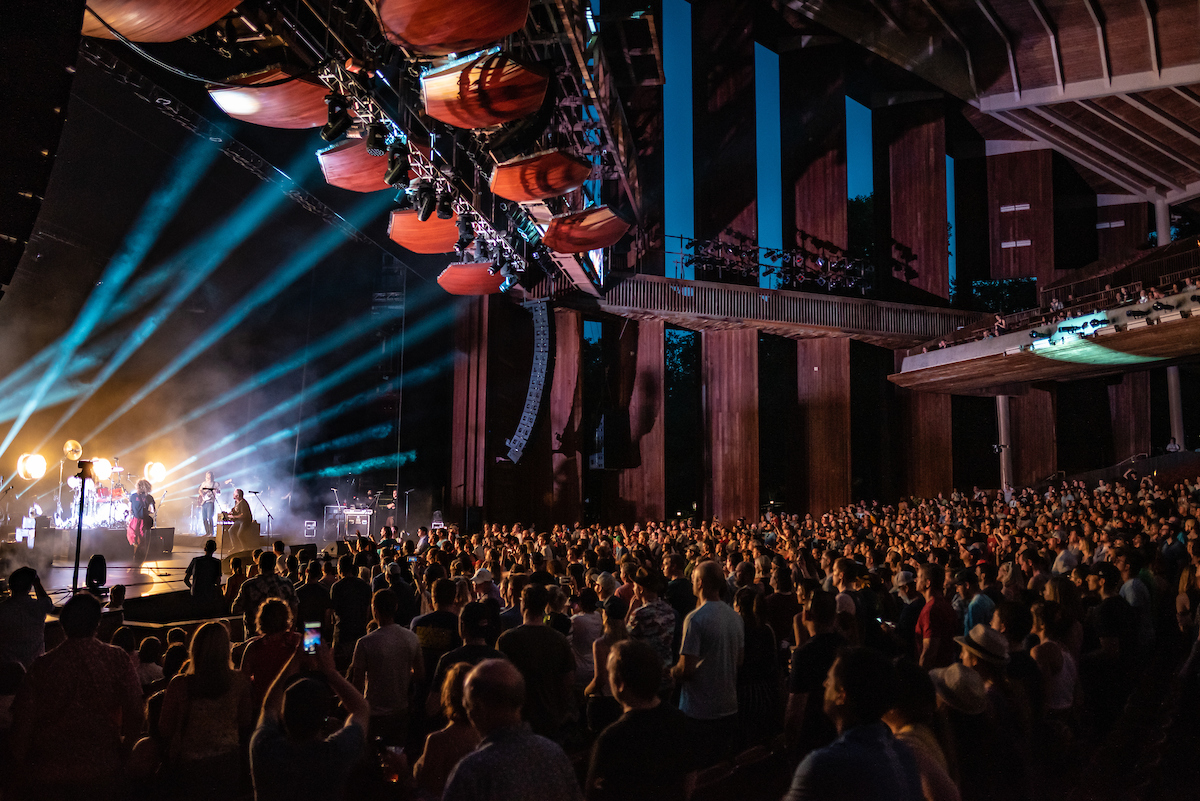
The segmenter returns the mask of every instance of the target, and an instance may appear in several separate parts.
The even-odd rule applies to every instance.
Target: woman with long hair
[[[260,635],[248,641],[243,651],[240,665],[241,671],[251,683],[254,708],[259,709],[271,685],[294,652],[301,638],[299,633],[292,631],[292,611],[287,603],[277,598],[268,598],[259,608],[255,624]]]
[[[618,596],[612,595],[602,606],[603,613],[602,636],[593,643],[594,677],[585,690],[587,701],[586,712],[587,724],[590,731],[597,734],[622,715],[621,706],[613,696],[607,669],[608,655],[613,645],[629,637],[625,619],[628,613],[628,604]]]
[[[449,723],[445,727],[428,735],[426,739],[423,753],[414,766],[414,776],[419,790],[426,798],[440,798],[450,773],[461,758],[475,749],[480,740],[480,736],[468,719],[464,705],[464,688],[466,678],[473,666],[465,661],[452,666],[447,672],[440,690],[441,709]]]
[[[137,492],[130,496],[130,511],[127,520],[127,539],[130,545],[134,547],[134,561],[139,566],[147,559],[156,511],[150,482],[145,479],[139,479],[136,485]]]
[[[740,588],[734,598],[734,608],[742,618],[744,629],[743,659],[737,674],[738,718],[744,745],[762,736],[771,736],[782,729],[782,705],[780,695],[781,683],[779,663],[776,655],[777,639],[771,627],[762,620],[760,595],[753,587]]]
[[[163,740],[167,745],[164,763],[174,798],[204,798],[214,794],[229,795],[238,792],[241,775],[241,753],[252,729],[253,712],[250,681],[232,666],[229,633],[221,623],[209,622],[200,627],[192,638],[187,666],[183,673],[172,679],[166,691],[159,724]]]

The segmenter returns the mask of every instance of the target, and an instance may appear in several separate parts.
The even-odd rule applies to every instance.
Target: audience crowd
[[[56,609],[32,568],[13,571],[0,610],[0,769],[5,797],[19,799],[93,798],[418,799],[686,799],[739,766],[745,776],[782,768],[775,799],[1030,799],[1061,795],[1093,744],[1120,720],[1125,699],[1147,669],[1176,659],[1185,678],[1193,674],[1200,609],[1200,480],[1168,486],[1131,478],[1089,487],[1077,482],[1001,495],[979,490],[887,505],[863,502],[821,515],[768,515],[757,521],[668,521],[629,526],[490,526],[467,537],[450,528],[407,535],[389,528],[302,561],[281,542],[233,565],[223,589],[211,547],[187,571],[193,603],[211,620],[138,640],[115,606],[83,592]]]

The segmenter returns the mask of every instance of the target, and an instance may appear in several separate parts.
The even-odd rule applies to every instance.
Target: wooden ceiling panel
[[[356,192],[372,192],[388,189],[389,185],[384,179],[387,163],[386,156],[372,156],[367,153],[365,139],[347,139],[318,152],[317,157],[327,183],[334,186]]]
[[[87,6],[96,12],[84,14],[82,32],[85,36],[115,40],[115,36],[97,19],[97,15],[125,37],[133,41],[149,43],[173,42],[194,34],[216,23],[239,4],[241,0],[90,0]]]
[[[1069,83],[1099,78],[1103,77],[1103,69],[1095,26],[1085,4],[1079,0],[1043,0],[1044,5],[1057,27],[1063,62],[1064,80]]]
[[[1014,86],[1004,40],[983,14],[974,0],[939,0],[942,11],[967,44],[971,52],[979,92],[984,95],[1014,92]]]
[[[985,140],[1032,141],[1029,136],[1013,128],[997,118],[982,112],[972,106],[964,106],[962,113],[964,117]]]
[[[1145,72],[1154,68],[1151,56],[1151,42],[1143,9],[1140,0],[1093,0],[1102,8],[1106,19],[1105,24],[1113,75]]]
[[[1028,0],[990,0],[990,4],[1016,44],[1015,53],[1022,89],[1057,85],[1057,79],[1050,37]]]
[[[504,277],[498,274],[493,275],[489,271],[493,266],[493,262],[450,263],[437,278],[438,284],[449,294],[468,296],[486,295],[499,293]]]
[[[443,219],[433,216],[424,221],[418,220],[416,210],[393,210],[390,217],[388,236],[399,245],[415,253],[424,254],[435,254],[452,252],[459,236],[457,225],[457,213],[449,219]]]
[[[274,128],[301,129],[323,126],[328,118],[328,109],[324,99],[329,89],[307,75],[284,83],[274,83],[294,75],[298,70],[290,67],[274,66],[259,72],[227,79],[227,83],[246,84],[246,89],[223,87],[209,89],[209,93],[215,103],[229,116],[247,122]],[[274,84],[261,87],[255,84]]]
[[[1095,99],[1093,102],[1166,146],[1191,158],[1200,160],[1200,145],[1175,131],[1150,116],[1138,107],[1131,105],[1116,97],[1108,97]]]
[[[1139,96],[1184,125],[1193,130],[1200,130],[1200,96],[1195,100],[1189,98],[1186,94],[1182,94],[1171,89],[1160,89],[1139,93]]]
[[[1167,68],[1193,64],[1200,60],[1200,5],[1194,2],[1178,0],[1167,0],[1158,3],[1156,16],[1160,56],[1163,68]]]
[[[1109,123],[1093,114],[1084,107],[1075,103],[1065,103],[1043,108],[1050,114],[1112,146],[1116,152],[1136,162],[1140,162],[1160,174],[1185,184],[1199,177],[1197,171],[1183,165],[1115,125]]]

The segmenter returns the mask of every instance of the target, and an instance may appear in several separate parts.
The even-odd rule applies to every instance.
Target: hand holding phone
[[[305,622],[303,633],[303,648],[306,654],[315,655],[317,647],[321,645],[321,626],[320,622]]]

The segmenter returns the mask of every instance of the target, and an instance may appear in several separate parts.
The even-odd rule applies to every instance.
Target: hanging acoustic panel
[[[388,236],[393,241],[412,252],[420,254],[435,254],[451,252],[458,239],[457,214],[446,220],[440,219],[434,215],[424,222],[420,221],[414,209],[393,210],[389,221]]]
[[[623,219],[607,206],[600,206],[580,212],[553,217],[543,237],[545,244],[553,250],[562,253],[578,253],[611,246],[620,240],[631,227],[631,223]]]
[[[567,193],[581,187],[591,174],[592,166],[589,162],[565,151],[556,149],[532,155],[520,157],[495,166],[490,179],[490,188],[493,193],[506,199],[518,202],[541,200]]]
[[[437,278],[438,284],[450,294],[471,296],[493,294],[498,294],[505,277],[498,274],[492,275],[489,271],[493,265],[493,261],[469,263],[451,263]]]
[[[217,105],[229,116],[243,121],[274,128],[299,129],[323,126],[328,120],[328,110],[324,99],[329,90],[324,85],[305,77],[270,86],[256,86],[256,84],[268,84],[293,76],[297,70],[285,67],[274,66],[258,72],[228,79],[228,83],[245,84],[245,88],[232,88],[216,87],[209,89],[209,94]]]
[[[87,6],[97,13],[84,13],[82,32],[85,36],[116,40],[115,36],[97,19],[96,14],[127,39],[138,42],[156,43],[177,41],[207,28],[220,20],[238,5],[241,0],[88,0]],[[59,0],[33,0],[37,2],[59,2]]]
[[[318,152],[317,156],[326,181],[330,185],[357,192],[372,192],[390,188],[383,177],[387,166],[387,157],[372,156],[367,153],[365,140],[360,138],[345,140]]]
[[[528,65],[504,53],[482,54],[469,61],[456,63],[425,74],[421,80],[422,98],[426,113],[435,119],[460,128],[486,128],[515,120],[533,113],[539,109],[546,94],[549,82],[547,70],[540,65]]]
[[[378,0],[376,11],[383,31],[388,41],[425,55],[445,55],[453,53],[468,53],[492,44],[522,28],[529,11],[529,0],[460,0],[454,3],[443,0]]]

